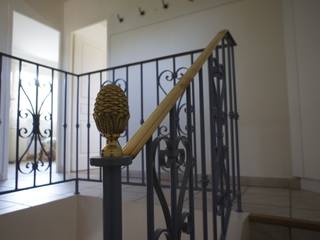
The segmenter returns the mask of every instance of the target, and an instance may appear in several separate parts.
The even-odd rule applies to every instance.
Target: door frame
[[[0,129],[0,142],[1,140],[0,149],[0,180],[4,180],[7,179],[8,168],[9,156],[9,111],[10,105],[9,107],[10,101],[10,81],[5,81],[5,79],[10,79],[10,63],[5,61],[3,61],[2,70],[1,82],[0,105],[1,103],[0,110],[0,116],[1,120]],[[3,43],[3,51],[7,53],[12,53],[12,43],[13,21],[13,9],[11,5],[12,4],[8,4],[7,12],[8,14],[7,21],[7,34],[3,35],[7,35],[6,39],[2,39]]]
[[[73,31],[70,35],[70,42],[69,40],[70,45],[69,58],[68,63],[72,72],[77,74],[81,74],[80,72],[76,72],[75,65],[76,60],[75,57],[76,38],[77,32],[78,31],[84,28],[90,27],[103,22],[106,22],[106,39],[107,41],[106,46],[107,52],[105,58],[106,56],[106,67],[108,67],[108,59],[109,55],[108,46],[109,41],[108,28],[107,21],[106,19],[89,25],[77,30]],[[75,127],[76,121],[76,117],[77,111],[76,107],[77,91],[76,86],[77,88],[77,82],[75,77],[73,82],[72,80],[72,94],[71,105],[74,106],[71,111],[70,110],[72,116],[70,120],[73,125],[72,129],[70,129],[70,148],[69,148],[71,153],[75,153],[76,151],[74,142],[75,144],[76,131]],[[75,171],[76,159],[76,158],[75,154],[70,154],[70,164],[69,168],[71,171]],[[81,137],[80,134],[80,128],[79,131],[79,138]],[[81,86],[80,88],[80,95],[81,93]],[[97,167],[92,167],[92,169],[96,168]],[[78,110],[81,111],[81,109]]]

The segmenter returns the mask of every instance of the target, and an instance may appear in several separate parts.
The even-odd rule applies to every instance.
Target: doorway
[[[46,184],[49,180],[33,182],[32,176],[36,171],[47,175],[49,163],[45,157],[40,159],[41,150],[46,142],[52,137],[56,143],[57,118],[58,106],[57,100],[58,78],[53,82],[52,72],[49,68],[41,67],[35,63],[49,66],[54,68],[58,68],[60,64],[60,32],[29,17],[17,12],[13,12],[12,43],[12,55],[22,59],[26,59],[31,62],[24,61],[17,59],[8,59],[10,71],[10,79],[9,122],[8,126],[9,131],[8,136],[9,141],[8,172],[8,179],[15,179],[19,176],[22,186],[30,186],[34,184]],[[38,125],[40,133],[36,136],[34,133],[35,116],[39,119]],[[42,162],[35,168],[29,167],[34,163]]]
[[[73,72],[79,74],[97,70],[105,69],[107,66],[107,24],[106,20],[101,22],[97,23],[73,32],[73,37],[72,42],[73,46],[72,59],[72,66]],[[79,106],[80,110],[79,113],[79,158],[78,167],[80,171],[88,169],[88,154],[91,156],[98,156],[100,152],[99,145],[100,135],[95,126],[92,114],[95,98],[100,88],[99,81],[96,80],[97,75],[92,75],[90,81],[90,93],[88,93],[88,78],[86,77],[81,78],[79,83],[80,93]],[[87,138],[88,132],[87,126],[88,116],[90,119],[91,125],[89,133],[90,134],[89,153],[88,152]],[[75,157],[72,157],[71,171],[76,171],[76,161]],[[74,102],[73,106],[76,106],[76,96],[74,93],[73,102]],[[72,146],[76,145],[74,141],[76,141],[75,136],[72,139]],[[73,136],[76,135],[74,129]],[[89,109],[88,106],[88,101],[90,104]],[[77,150],[73,149],[73,153]]]

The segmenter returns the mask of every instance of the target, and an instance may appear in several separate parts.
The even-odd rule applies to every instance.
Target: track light
[[[138,9],[141,16],[144,16],[145,14],[145,10],[143,10],[140,6]]]
[[[117,14],[117,18],[120,23],[122,23],[124,20],[123,16],[122,18],[119,14]]]
[[[164,1],[166,0],[162,0],[162,6],[164,9],[168,9],[169,7],[169,3],[167,2]]]

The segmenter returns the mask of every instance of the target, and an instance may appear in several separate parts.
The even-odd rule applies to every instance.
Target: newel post
[[[110,158],[99,157],[95,158],[91,158],[90,161],[91,165],[101,167],[103,168],[103,240],[122,240],[122,199],[121,176],[121,167],[131,164],[132,160],[130,157]]]
[[[115,85],[111,84],[103,87],[97,95],[93,116],[98,129],[102,135],[107,138],[107,144],[101,152],[101,156],[92,158],[90,160],[90,165],[104,168],[103,169],[103,240],[122,240],[122,198],[121,175],[121,167],[130,165],[132,161],[132,157],[123,155],[121,147],[118,142],[118,139],[120,135],[127,127],[129,117],[128,100],[121,88]]]

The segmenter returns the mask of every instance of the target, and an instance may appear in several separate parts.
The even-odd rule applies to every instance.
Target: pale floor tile
[[[312,240],[320,239],[320,232],[311,231],[298,229],[292,229],[292,240],[301,240],[314,239]]]
[[[255,206],[269,206],[275,208],[289,208],[290,206],[290,194],[288,189],[274,188],[264,188],[252,187],[248,187],[244,193],[242,195],[242,201],[243,205],[250,206],[250,205]],[[256,209],[256,207],[252,209],[250,210]]]
[[[279,188],[271,188],[253,187],[247,187],[244,193],[247,194],[259,195],[276,196],[281,196],[289,198],[289,189]]]
[[[7,201],[1,200],[0,203],[0,210],[6,208],[11,207],[15,205],[15,203]]]
[[[290,202],[289,197],[279,196],[269,195],[249,194],[245,194],[242,199],[243,204],[263,205],[273,206],[274,207],[278,207],[289,208]]]
[[[241,186],[241,193],[243,194],[247,191],[249,187],[247,186]]]
[[[79,182],[79,191],[81,192],[82,189],[93,188],[97,187],[102,186],[102,183],[98,182],[81,181],[79,181]]]
[[[292,211],[292,217],[320,221],[320,209],[319,205],[320,199],[320,194],[302,191],[293,191],[290,193],[288,189],[274,188],[242,187],[243,210],[254,213],[258,213],[289,217]],[[0,213],[13,211],[30,206],[33,206],[60,199],[74,194],[75,188],[75,182],[69,182],[67,183],[59,184],[25,191],[17,192],[0,196]],[[122,185],[123,199],[124,202],[133,201],[146,204],[146,186]],[[79,181],[80,194],[84,195],[102,197],[102,183],[98,182],[93,182]],[[202,193],[199,191],[195,191],[194,199],[195,209],[202,209]],[[212,206],[212,199],[211,192],[207,192],[207,210],[211,212]],[[163,187],[164,195],[170,205],[170,189]],[[185,205],[188,206],[188,192],[186,192],[185,199]],[[155,194],[155,204],[159,205],[159,200]],[[292,204],[293,209],[289,210]],[[292,200],[290,205],[290,195]],[[5,185],[0,185],[1,188]]]
[[[252,213],[261,214],[271,215],[278,216],[286,217],[290,217],[290,208],[288,207],[277,207],[268,205],[250,204],[243,203],[242,206],[243,211]]]
[[[123,202],[136,201],[143,199],[147,198],[146,197],[146,193],[144,192],[135,192],[123,191],[122,194],[122,200]]]
[[[315,210],[299,209],[293,208],[292,211],[292,216],[293,218],[309,220],[314,221],[319,221],[320,223],[320,211]]]
[[[14,193],[1,196],[1,200],[7,201],[12,203],[21,204],[29,206],[34,206],[61,199],[65,198],[67,196],[64,194],[57,194],[39,191],[39,189],[34,189],[32,190],[28,190]]]
[[[320,211],[320,194],[307,191],[292,191],[292,206],[295,210],[295,208],[300,209],[316,210]]]
[[[14,204],[13,206],[2,209],[0,209],[0,215],[6,214],[16,211],[28,208],[30,207],[26,205],[16,204]]]
[[[147,189],[146,191],[146,186],[141,186],[131,185],[127,185],[123,184],[122,189],[124,191],[132,192],[141,193],[146,193]]]
[[[271,225],[262,224],[258,223],[251,223],[250,226],[250,237],[251,239],[268,240],[289,240],[289,229],[286,227]]]
[[[100,197],[101,199],[103,194],[102,189],[98,188],[92,188],[88,187],[90,188],[82,189],[80,191],[80,195],[89,196],[96,197]]]

